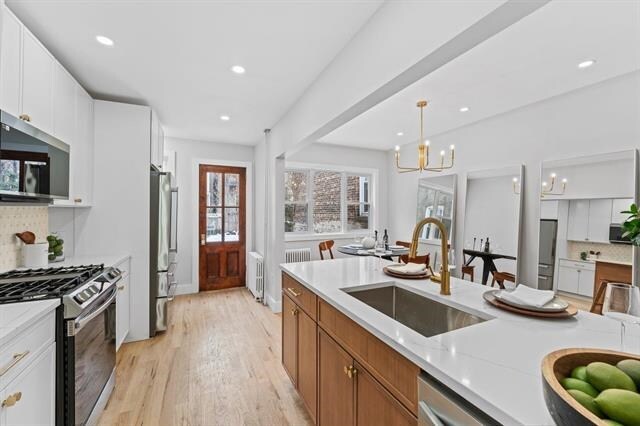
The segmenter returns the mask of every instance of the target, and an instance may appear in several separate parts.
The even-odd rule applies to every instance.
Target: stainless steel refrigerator
[[[159,171],[152,166],[150,184],[150,275],[149,336],[153,336],[158,332],[166,330],[168,321],[167,314],[167,303],[172,300],[177,283],[175,277],[177,246],[177,222],[178,192],[177,188],[172,188],[172,180],[171,173]]]
[[[538,289],[545,290],[552,290],[553,288],[555,265],[557,234],[557,220],[541,219],[540,224],[539,253],[538,288]]]

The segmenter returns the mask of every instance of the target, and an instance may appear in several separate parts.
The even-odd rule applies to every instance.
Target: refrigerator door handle
[[[169,251],[177,254],[178,248],[178,226],[179,196],[179,192],[177,187],[171,188],[172,200],[172,205],[170,223],[170,244]],[[175,204],[175,210],[173,207]]]

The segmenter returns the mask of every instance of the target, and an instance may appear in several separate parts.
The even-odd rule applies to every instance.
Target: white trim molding
[[[234,161],[196,158],[192,161],[191,182],[192,180],[191,203],[191,211],[187,213],[195,218],[191,231],[194,238],[192,257],[192,280],[191,284],[182,284],[183,287],[189,286],[191,294],[199,292],[199,222],[198,218],[199,200],[199,165],[210,165],[246,168],[246,232],[245,248],[246,252],[245,261],[248,261],[248,253],[253,250],[253,227],[254,217],[253,200],[254,196],[253,189],[253,162],[249,161]],[[188,291],[186,288],[180,290],[186,293]]]

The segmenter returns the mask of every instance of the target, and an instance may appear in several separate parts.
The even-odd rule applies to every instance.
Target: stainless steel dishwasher
[[[442,384],[437,381],[426,373],[422,372],[418,377],[418,422],[419,426],[471,426],[498,425],[500,424]]]

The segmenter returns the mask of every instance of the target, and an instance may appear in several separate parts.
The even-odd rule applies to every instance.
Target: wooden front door
[[[200,165],[199,172],[199,235],[200,239],[199,262],[199,290],[204,291],[236,287],[245,285],[246,204],[245,183],[246,172],[245,168],[207,165]]]

